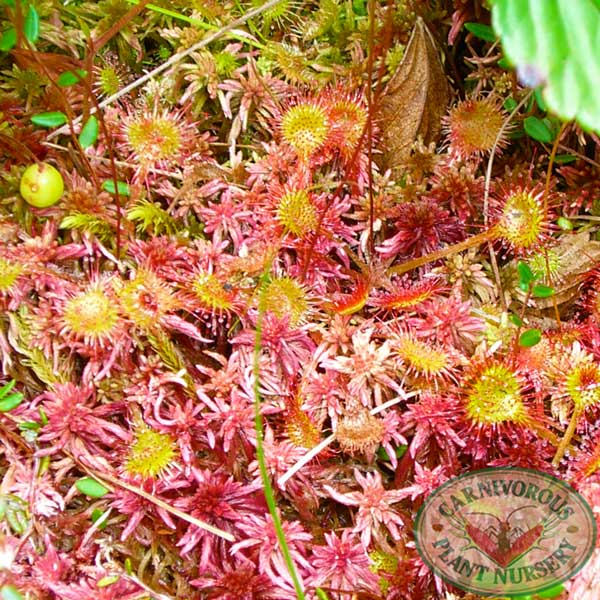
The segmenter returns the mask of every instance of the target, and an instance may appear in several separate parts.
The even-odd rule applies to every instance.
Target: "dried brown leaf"
[[[420,135],[425,145],[437,141],[441,130],[441,121],[449,101],[448,83],[443,69],[437,44],[431,33],[421,18],[418,17],[402,61],[384,90],[378,110],[378,117],[382,134],[382,155],[378,161],[380,168],[396,170],[404,165],[410,154],[411,147]]]

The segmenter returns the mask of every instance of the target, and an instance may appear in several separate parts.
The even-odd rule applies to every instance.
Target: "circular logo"
[[[588,503],[566,483],[547,474],[523,468],[500,467],[473,471],[448,481],[429,496],[419,512],[415,524],[415,538],[418,551],[425,563],[439,576],[456,587],[476,594],[511,596],[538,593],[570,578],[586,563],[595,547],[597,526]]]

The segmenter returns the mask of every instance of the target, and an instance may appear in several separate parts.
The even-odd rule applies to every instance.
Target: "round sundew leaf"
[[[24,596],[17,590],[17,588],[11,585],[4,585],[0,590],[1,600],[24,600]]]
[[[98,122],[97,118],[93,115],[91,115],[86,122],[81,131],[78,139],[80,144],[84,149],[89,147],[93,145],[96,141],[98,136],[99,128]]]
[[[531,115],[524,120],[524,129],[528,136],[538,141],[545,143],[552,143],[554,136],[552,132],[545,122]]]
[[[519,345],[522,347],[533,347],[541,341],[542,335],[541,331],[538,329],[529,329],[521,334],[519,338]]]
[[[26,16],[23,25],[23,32],[27,40],[31,43],[35,43],[39,39],[40,26],[39,15],[36,9],[33,5],[30,5]]]
[[[492,27],[484,24],[472,22],[467,22],[464,26],[468,31],[477,37],[485,41],[491,42],[495,41],[497,37]]]
[[[100,483],[90,477],[84,477],[75,483],[78,490],[82,493],[90,497],[95,498],[99,498],[104,496],[109,490],[104,486]]]
[[[52,111],[50,112],[42,113],[35,115],[31,117],[31,121],[36,125],[43,127],[57,127],[63,125],[67,122],[67,118],[65,114],[59,111]]]
[[[600,62],[594,59],[600,55],[600,3],[596,0],[492,0],[492,24],[501,40],[505,54],[516,68],[522,84],[532,87],[543,86],[543,98],[549,109],[564,120],[576,119],[584,128],[600,131],[600,96],[595,92],[600,78]]]

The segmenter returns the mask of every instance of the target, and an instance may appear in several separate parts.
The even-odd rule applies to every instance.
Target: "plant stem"
[[[262,337],[262,326],[264,311],[259,309],[256,326],[256,331],[253,355],[253,383],[256,436],[257,434],[256,455],[263,485],[263,489],[265,497],[285,562],[293,582],[298,600],[305,600],[302,583],[296,571],[293,559],[289,550],[277,508],[277,504],[267,468],[265,458],[263,441],[264,441],[259,380],[260,374],[260,360]],[[269,267],[267,266],[261,276],[258,288],[259,292],[264,288],[269,274]]]
[[[481,244],[487,241],[494,241],[498,236],[497,228],[493,227],[488,230],[484,231],[458,243],[417,258],[408,261],[390,268],[387,271],[388,275],[405,273],[418,267]]]
[[[580,407],[575,407],[568,426],[560,443],[556,451],[552,464],[555,468],[558,467],[575,432],[576,426],[583,411]]]

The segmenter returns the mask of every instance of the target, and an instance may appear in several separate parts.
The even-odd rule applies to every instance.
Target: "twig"
[[[195,518],[157,498],[151,494],[137,487],[120,480],[108,474],[104,473],[100,474],[78,461],[76,461],[92,478],[104,485],[109,483],[138,495],[166,511],[188,522],[189,523],[231,542],[235,541],[234,536],[228,532],[222,530],[200,520]]]

